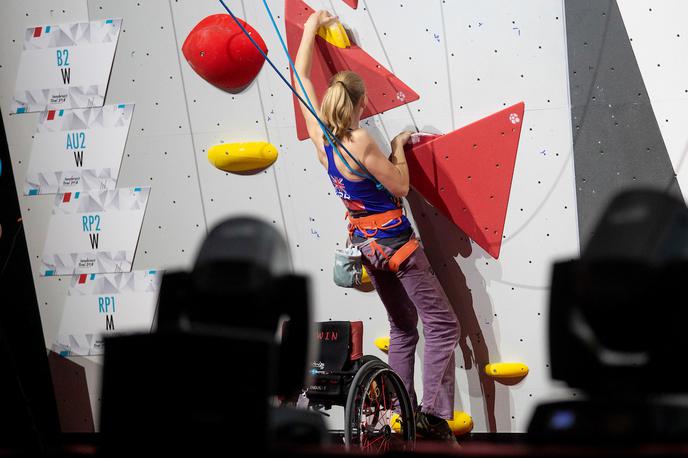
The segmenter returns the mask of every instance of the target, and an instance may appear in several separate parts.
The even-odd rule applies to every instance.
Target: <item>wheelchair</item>
[[[363,323],[359,321],[329,321],[315,324],[318,357],[312,364],[310,383],[303,390],[302,397],[307,399],[309,408],[319,411],[329,410],[334,405],[344,407],[345,420],[344,427],[344,442],[347,447],[358,447],[365,453],[376,453],[391,450],[412,450],[415,442],[415,432],[414,409],[401,379],[388,365],[376,357],[362,354],[363,340]]]

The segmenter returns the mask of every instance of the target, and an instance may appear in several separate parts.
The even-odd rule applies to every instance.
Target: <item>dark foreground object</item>
[[[567,457],[584,456],[652,457],[657,456],[688,456],[688,442],[671,444],[640,442],[625,445],[621,444],[612,445],[603,443],[580,445],[534,444],[526,442],[526,434],[488,434],[475,433],[467,437],[460,438],[460,448],[451,449],[441,444],[418,441],[414,454],[392,453],[384,456],[423,457],[458,456],[469,457],[540,457],[563,456]],[[66,457],[103,456],[98,453],[99,436],[95,434],[89,435],[64,435],[61,444],[53,446],[48,455],[58,457]],[[308,458],[348,456],[364,456],[354,451],[348,452],[341,446],[332,445],[324,447],[284,449],[268,452],[260,456],[290,458],[301,457]],[[227,436],[227,448],[220,449],[213,453],[207,453],[206,456],[258,456],[251,449],[251,445],[242,441],[242,431]],[[21,455],[9,449],[0,449],[0,456],[16,456]],[[200,457],[205,454],[194,453],[178,454],[178,456]]]
[[[688,436],[688,408],[674,399],[666,401],[668,395],[686,395],[688,386],[677,367],[684,349],[688,347],[688,335],[685,331],[688,313],[685,301],[685,280],[688,276],[688,209],[683,201],[657,191],[634,190],[622,193],[615,197],[600,219],[587,246],[583,249],[580,259],[556,263],[553,269],[550,303],[549,339],[552,377],[584,392],[587,400],[546,404],[538,407],[529,428],[532,438],[550,443],[613,443],[618,445],[651,442],[684,441]]]
[[[119,336],[106,339],[103,378],[101,422],[101,451],[110,456],[121,456],[137,452],[156,453],[207,453],[249,446],[254,452],[264,452],[278,444],[288,443],[322,445],[327,437],[322,417],[314,412],[272,407],[274,396],[294,396],[304,387],[310,335],[310,310],[307,278],[290,273],[287,247],[283,237],[268,224],[251,218],[235,218],[223,222],[213,229],[204,242],[192,272],[167,272],[162,279],[155,333]],[[281,318],[288,318],[290,331],[278,341],[276,335]]]
[[[0,118],[0,448],[11,446],[39,453],[59,434],[61,428],[49,365],[24,230],[3,121]]]

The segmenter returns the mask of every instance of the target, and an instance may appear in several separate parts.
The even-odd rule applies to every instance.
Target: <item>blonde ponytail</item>
[[[321,107],[321,114],[323,122],[339,141],[350,137],[350,133],[349,129],[354,115],[354,111],[365,94],[365,86],[363,81],[358,74],[350,71],[344,71],[338,73],[332,77],[329,87],[324,95]]]

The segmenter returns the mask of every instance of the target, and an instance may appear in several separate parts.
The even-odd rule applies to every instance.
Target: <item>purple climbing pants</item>
[[[389,364],[401,377],[414,405],[418,405],[414,387],[414,373],[415,351],[419,337],[417,327],[418,315],[421,319],[425,342],[423,361],[423,389],[422,412],[448,419],[453,418],[454,402],[455,359],[454,350],[459,338],[459,324],[421,246],[401,265],[398,272],[392,273],[387,266],[387,258],[365,242],[357,245],[363,254],[363,263],[387,311],[391,329],[390,336],[391,340],[388,356]],[[380,244],[387,257],[391,256],[396,250]]]

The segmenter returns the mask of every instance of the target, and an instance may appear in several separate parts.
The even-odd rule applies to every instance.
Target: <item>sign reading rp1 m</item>
[[[52,349],[63,356],[85,355],[90,356],[103,354],[103,337],[114,333],[143,332],[150,331],[153,321],[161,277],[161,272],[153,270],[113,274],[83,274],[72,277],[72,281],[66,297],[58,335]]]
[[[42,113],[35,133],[24,190],[26,195],[48,194],[81,191],[115,189],[133,111],[134,105],[119,104],[92,108],[69,110],[50,110]]]
[[[137,244],[150,191],[150,188],[121,188],[107,191],[93,191],[57,194],[49,225],[42,258],[41,275],[45,276],[64,275],[72,275],[86,273],[111,273],[131,271]]]
[[[96,21],[39,26],[27,29],[17,75],[12,112],[19,113],[41,111],[48,109],[61,109],[82,108],[103,105],[115,51],[123,19],[109,19]]]

